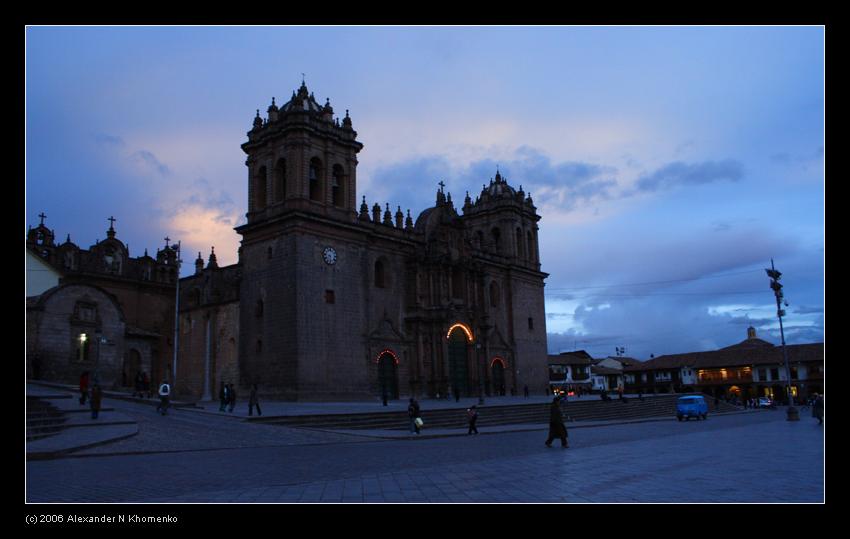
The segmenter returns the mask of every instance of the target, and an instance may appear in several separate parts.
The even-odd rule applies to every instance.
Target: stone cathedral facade
[[[343,120],[335,119],[329,101],[321,106],[304,84],[279,108],[273,100],[265,119],[258,114],[242,148],[247,155],[248,221],[235,229],[242,237],[237,264],[219,268],[213,252],[206,263],[199,252],[194,276],[180,280],[179,353],[176,388],[179,393],[198,398],[216,398],[221,383],[233,383],[245,389],[256,382],[262,395],[294,400],[337,400],[417,396],[520,394],[527,385],[533,393],[548,385],[544,285],[538,250],[538,214],[530,196],[511,187],[498,171],[473,202],[468,193],[459,209],[440,183],[434,204],[416,216],[357,199],[357,154],[362,148],[347,111]]]

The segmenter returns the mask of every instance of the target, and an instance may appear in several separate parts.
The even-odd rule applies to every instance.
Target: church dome
[[[495,198],[505,198],[507,197],[514,198],[516,194],[516,190],[509,185],[506,180],[502,177],[498,171],[495,177],[488,187],[485,188],[484,192]]]
[[[280,112],[307,111],[317,113],[323,112],[324,107],[318,103],[312,93],[309,92],[304,82],[303,82],[297,93],[293,92],[292,98],[285,104],[280,107]]]

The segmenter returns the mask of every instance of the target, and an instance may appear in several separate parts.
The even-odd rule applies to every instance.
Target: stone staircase
[[[54,406],[36,397],[27,396],[26,415],[26,441],[32,441],[48,437],[56,434],[63,430],[64,426],[68,419],[64,413]]]
[[[678,394],[646,396],[641,400],[632,397],[623,402],[616,399],[610,401],[594,400],[573,401],[562,405],[562,412],[567,422],[582,421],[608,421],[660,417],[675,417],[676,401],[682,395]],[[307,415],[250,419],[251,422],[296,427],[306,427],[332,429],[348,429],[405,430],[410,427],[407,411],[399,412],[377,412],[346,414]],[[550,403],[537,403],[500,406],[483,406],[479,408],[478,426],[487,426],[521,424],[548,424]],[[463,428],[467,426],[466,407],[462,408],[423,410],[422,415],[426,428]],[[718,411],[724,412],[735,411],[739,408],[724,402],[720,403],[719,410],[715,409],[713,398],[706,397],[710,413]]]

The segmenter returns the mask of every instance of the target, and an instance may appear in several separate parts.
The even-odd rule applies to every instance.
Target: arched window
[[[274,196],[275,202],[280,202],[284,200],[286,196],[286,160],[282,158],[279,159],[275,168],[274,177]]]
[[[340,207],[344,207],[344,174],[342,166],[338,165],[334,165],[332,175],[332,202],[334,206]]]
[[[321,162],[317,157],[310,160],[309,171],[309,195],[311,200],[322,202],[322,188],[321,184],[322,170],[322,166]]]
[[[499,286],[496,281],[492,281],[489,288],[490,298],[490,305],[493,307],[498,307],[500,299],[499,294]]]
[[[527,257],[529,261],[535,261],[534,250],[534,244],[532,234],[530,230],[527,234]]]
[[[516,256],[521,258],[525,256],[525,251],[523,243],[523,234],[521,229],[517,227],[516,232]]]
[[[493,240],[494,249],[496,253],[501,253],[501,237],[500,239],[501,234],[499,228],[493,228],[491,231],[492,240]]]
[[[381,288],[385,288],[386,286],[385,263],[380,259],[375,262],[374,281],[376,287]]]
[[[258,171],[255,177],[255,188],[254,207],[255,211],[261,210],[266,207],[267,199],[267,188],[266,184],[267,176],[267,171],[266,167],[261,167]]]
[[[477,233],[478,247],[479,249],[483,249],[484,245],[484,235],[483,233],[480,229]]]

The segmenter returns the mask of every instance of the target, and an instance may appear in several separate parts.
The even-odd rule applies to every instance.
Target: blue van
[[[678,420],[688,419],[691,417],[702,418],[703,420],[707,419],[708,406],[703,396],[695,395],[686,396],[680,397],[677,402],[677,408],[676,412]]]

